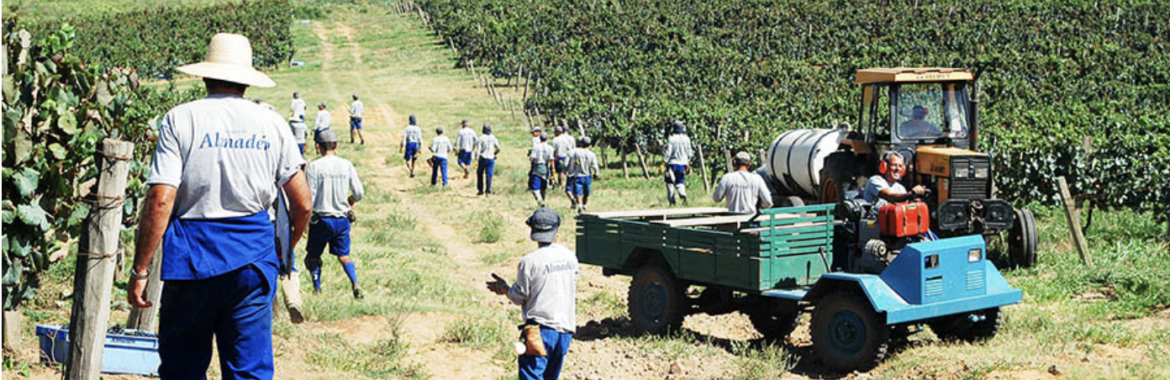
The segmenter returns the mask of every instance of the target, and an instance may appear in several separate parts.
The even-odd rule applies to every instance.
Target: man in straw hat
[[[249,86],[274,87],[272,79],[252,67],[252,49],[246,36],[220,33],[212,37],[205,61],[177,68],[182,72],[203,78],[209,96],[174,107],[162,119],[136,242],[136,253],[128,291],[129,302],[136,307],[151,307],[143,297],[154,249],[162,242],[161,279],[166,282],[161,299],[159,334],[160,378],[204,378],[212,356],[212,341],[214,336],[223,378],[271,379],[274,375],[272,337],[273,304],[278,274],[292,263],[281,263],[276,253],[274,229],[266,210],[282,189],[287,196],[292,223],[291,247],[296,245],[310,217],[310,193],[302,169],[305,164],[290,129],[280,114],[268,111],[242,97]]]
[[[557,231],[561,223],[560,217],[550,208],[540,207],[525,221],[531,230],[530,237],[537,245],[538,249],[524,256],[519,263],[516,281],[510,286],[501,278],[494,275],[495,281],[487,282],[488,289],[496,294],[505,295],[515,304],[521,305],[526,328],[530,326],[539,330],[539,334],[525,334],[527,343],[535,347],[519,357],[519,379],[558,379],[576,327],[576,286],[579,276],[579,264],[574,252],[555,242]]]

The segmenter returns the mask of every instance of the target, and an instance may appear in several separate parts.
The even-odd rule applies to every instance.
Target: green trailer
[[[606,275],[622,274],[634,277],[629,296],[630,316],[636,327],[652,333],[660,333],[680,327],[684,315],[694,312],[716,314],[738,310],[746,311],[758,329],[767,335],[783,336],[790,332],[797,316],[796,303],[771,298],[759,299],[760,293],[765,290],[807,287],[816,283],[820,276],[831,271],[834,204],[766,209],[757,215],[735,215],[722,208],[702,208],[584,213],[578,216],[576,248],[580,262],[600,266]],[[684,293],[692,285],[704,288],[698,298],[692,299]]]

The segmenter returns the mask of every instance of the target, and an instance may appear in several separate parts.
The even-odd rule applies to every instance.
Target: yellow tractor
[[[898,152],[906,159],[907,171],[900,182],[908,189],[920,184],[931,191],[926,200],[931,216],[931,230],[941,237],[981,234],[987,237],[997,237],[1007,231],[1008,262],[1017,267],[1030,267],[1036,262],[1036,224],[1031,211],[1013,208],[1008,202],[995,198],[992,156],[978,149],[979,129],[977,75],[970,70],[955,68],[871,68],[857,71],[855,82],[862,87],[856,127],[832,129],[805,129],[788,131],[775,140],[770,149],[768,167],[763,169],[770,177],[774,195],[782,205],[811,202],[834,203],[858,196],[869,177],[879,174],[879,162],[889,152]]]

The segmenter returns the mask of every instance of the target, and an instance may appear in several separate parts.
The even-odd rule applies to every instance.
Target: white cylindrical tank
[[[820,172],[828,155],[838,150],[839,142],[846,130],[842,129],[797,129],[784,132],[772,142],[768,154],[768,172],[781,189],[789,194],[810,198],[816,198],[820,179]]]

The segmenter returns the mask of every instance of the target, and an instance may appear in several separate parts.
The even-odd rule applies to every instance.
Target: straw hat
[[[236,34],[218,33],[210,41],[206,57],[203,62],[181,66],[176,70],[190,75],[220,80],[263,88],[275,87],[276,83],[266,75],[252,67],[253,55],[249,40],[244,36]]]

